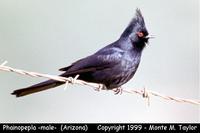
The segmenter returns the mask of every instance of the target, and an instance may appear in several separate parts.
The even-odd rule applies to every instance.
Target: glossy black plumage
[[[145,23],[142,14],[138,8],[136,11],[135,17],[133,18],[128,26],[117,41],[114,42],[101,49],[92,55],[82,59],[75,62],[70,66],[58,69],[65,72],[60,75],[66,77],[73,76],[79,75],[79,79],[84,80],[90,82],[101,83],[105,85],[107,89],[117,88],[129,81],[134,75],[139,65],[142,51],[148,41],[148,32],[145,26]],[[51,88],[64,84],[62,82],[51,80],[43,82],[26,88],[15,90],[12,94],[17,96],[17,97],[26,95],[30,94]]]

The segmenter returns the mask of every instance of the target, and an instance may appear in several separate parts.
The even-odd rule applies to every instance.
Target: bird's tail
[[[19,97],[27,95],[38,92],[52,88],[63,84],[65,83],[63,82],[52,80],[48,80],[31,86],[29,87],[16,90],[12,91],[14,92],[10,94],[15,95],[17,96],[15,97]]]

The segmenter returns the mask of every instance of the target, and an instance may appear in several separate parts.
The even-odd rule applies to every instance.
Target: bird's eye
[[[142,32],[138,32],[136,33],[138,36],[139,37],[141,38],[144,37],[144,33]]]

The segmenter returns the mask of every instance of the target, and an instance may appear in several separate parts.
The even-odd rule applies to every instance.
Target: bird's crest
[[[134,31],[135,27],[140,27],[142,29],[146,29],[145,26],[144,18],[143,17],[141,13],[140,9],[137,8],[136,11],[134,18],[133,18],[127,27],[122,34],[121,37],[126,37]]]

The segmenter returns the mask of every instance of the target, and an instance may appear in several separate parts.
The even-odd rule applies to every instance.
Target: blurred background
[[[147,30],[156,37],[150,40],[150,44],[144,49],[141,64],[133,79],[123,86],[129,90],[146,88],[166,95],[192,99],[200,99],[199,86],[199,5],[198,0],[169,0],[165,1],[155,0],[108,0],[28,0],[0,0],[0,62],[7,60],[9,66],[16,68],[43,73],[54,74],[60,74],[59,68],[69,65],[80,58],[85,57],[95,52],[99,49],[119,38],[119,37],[134,15],[136,8],[140,8],[145,19]],[[21,98],[16,98],[10,94],[13,90],[31,85],[38,82],[45,80],[44,78],[36,78],[5,72],[0,72],[0,122],[87,122],[106,122],[104,123],[116,122],[200,122],[200,111],[199,106],[164,100],[157,97],[150,97],[150,106],[148,106],[146,100],[136,94],[130,94],[114,95],[112,91],[102,91],[98,92],[87,86],[71,85],[65,90],[63,85],[57,88]]]

